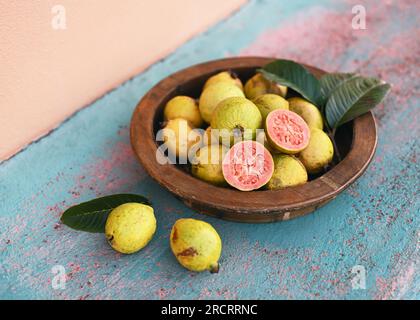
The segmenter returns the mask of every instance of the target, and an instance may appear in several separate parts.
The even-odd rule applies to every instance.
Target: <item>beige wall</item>
[[[172,51],[178,46],[195,34],[204,30],[239,7],[246,0],[49,0],[0,0],[0,160],[8,158],[27,144],[45,134],[74,112]],[[55,27],[61,26],[58,12],[52,13],[52,9],[57,3],[64,6],[66,21],[66,30],[55,30],[51,22],[55,16]]]

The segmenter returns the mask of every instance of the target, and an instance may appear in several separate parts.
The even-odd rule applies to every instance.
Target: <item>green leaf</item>
[[[276,60],[266,65],[261,69],[257,70],[267,79],[291,88],[319,107],[323,102],[323,98],[321,93],[319,80],[308,70],[303,66],[291,60]]]
[[[340,85],[344,82],[349,80],[357,76],[357,74],[353,73],[333,73],[329,74],[326,74],[320,78],[320,81],[321,91],[324,97],[328,99],[334,90]]]
[[[325,116],[328,123],[331,128],[335,128],[367,112],[376,106],[384,99],[390,88],[390,85],[376,78],[368,78],[357,76],[349,80],[343,82],[333,91],[326,104],[325,109]]]
[[[68,209],[64,212],[61,218],[62,223],[76,230],[98,233],[103,233],[105,228],[106,221],[109,214],[113,209],[122,204],[132,202],[150,205],[152,204],[143,196],[132,194],[117,194],[99,198],[79,204]]]

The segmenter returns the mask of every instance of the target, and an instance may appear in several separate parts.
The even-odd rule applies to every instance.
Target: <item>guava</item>
[[[307,172],[305,168],[301,162],[295,157],[290,155],[273,155],[274,165],[274,172],[270,180],[267,185],[267,188],[272,190],[279,189],[287,187],[299,185],[307,182],[308,178]]]
[[[112,248],[121,253],[130,254],[138,251],[147,245],[152,238],[156,230],[156,221],[153,208],[147,205],[138,203],[125,203],[113,209],[107,219],[105,226],[105,235]]]
[[[205,131],[203,135],[203,143],[204,145],[219,144],[219,137],[210,126],[205,130]]]
[[[178,118],[177,119],[169,120],[163,130],[163,139],[168,151],[172,156],[177,157],[184,162],[188,159],[188,156],[192,148],[194,147],[198,148],[202,138],[199,132],[192,129],[187,120]]]
[[[280,151],[277,150],[272,147],[267,138],[264,130],[262,129],[258,130],[257,129],[256,141],[264,145],[264,146],[272,155],[279,154],[280,154]]]
[[[169,101],[166,105],[164,111],[164,118],[166,121],[178,118],[186,119],[193,127],[197,128],[202,126],[203,120],[202,120],[198,106],[196,102],[193,98],[186,96],[176,96]]]
[[[250,140],[236,143],[228,152],[224,157],[222,165],[224,177],[228,184],[237,189],[243,191],[250,191],[258,189],[265,185],[271,178],[274,170],[274,165],[273,158],[269,151],[261,144],[255,141]]]
[[[294,97],[289,99],[288,98],[289,106],[289,110],[293,111],[302,117],[305,121],[310,129],[314,128],[323,129],[323,119],[320,110],[316,106],[302,98],[298,97]]]
[[[245,83],[244,90],[245,94],[248,99],[252,100],[256,98],[261,95],[269,93],[276,94],[285,97],[287,93],[287,87],[285,86],[279,85],[275,83],[264,78],[262,74],[258,73]]]
[[[231,83],[227,82],[219,82],[209,86],[203,90],[199,99],[199,107],[200,113],[202,118],[205,122],[210,123],[212,118],[213,113],[219,102],[227,98],[232,97],[244,97],[243,91],[235,85]]]
[[[221,72],[216,74],[212,76],[206,81],[204,85],[203,90],[212,85],[216,83],[223,82],[227,82],[235,85],[242,90],[243,90],[243,85],[241,81],[233,72],[227,71],[223,71]]]
[[[258,107],[262,116],[264,123],[265,121],[267,116],[270,112],[274,110],[279,109],[289,110],[289,104],[287,100],[280,96],[275,94],[264,94],[259,96],[253,100],[254,104]]]
[[[299,155],[299,158],[305,167],[309,174],[314,174],[320,172],[326,165],[332,161],[334,152],[334,148],[332,143],[330,139],[326,133],[319,129],[315,128],[311,130],[311,134],[309,144]]]
[[[174,255],[180,264],[189,270],[197,272],[208,270],[213,273],[220,271],[218,261],[220,257],[222,249],[222,242],[220,237],[217,232],[209,223],[199,220],[189,218],[187,219],[181,219],[177,220],[172,228],[170,236],[170,246]]]
[[[289,154],[295,154],[303,150],[308,146],[310,137],[310,129],[304,120],[297,114],[288,110],[277,109],[273,111],[267,116],[265,128],[267,138],[273,148],[274,148],[281,152]]]
[[[230,143],[231,146],[238,141],[255,139],[256,129],[262,128],[263,123],[261,113],[255,104],[249,100],[243,97],[231,97],[220,102],[214,112],[211,123],[212,129],[219,129],[218,133],[222,143],[226,145]]]
[[[198,151],[192,162],[191,173],[196,177],[200,179],[215,185],[225,185],[226,183],[223,175],[222,168],[222,161],[227,150],[224,146],[220,145],[212,144],[214,145],[208,145],[201,148]]]

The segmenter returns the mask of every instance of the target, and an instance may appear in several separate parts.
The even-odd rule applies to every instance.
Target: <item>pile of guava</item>
[[[265,79],[262,74],[257,73],[244,83],[231,71],[222,71],[208,78],[198,99],[183,95],[174,97],[166,103],[164,110],[163,139],[168,154],[182,164],[188,164],[192,175],[208,183],[224,187],[233,187],[242,191],[265,189],[274,190],[303,184],[316,174],[322,173],[333,159],[334,150],[332,142],[327,134],[323,131],[324,123],[321,113],[316,106],[293,93],[293,97],[288,97],[288,88]]]

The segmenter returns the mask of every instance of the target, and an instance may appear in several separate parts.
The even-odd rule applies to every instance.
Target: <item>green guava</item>
[[[202,137],[198,131],[192,129],[187,120],[178,118],[177,119],[169,120],[163,130],[163,139],[168,151],[172,156],[177,157],[185,162],[188,158],[190,151],[194,148],[198,148],[198,146],[201,142]]]
[[[222,166],[225,179],[231,186],[241,191],[250,191],[258,189],[265,185],[272,177],[274,166],[273,158],[269,151],[261,144],[255,141],[249,140],[248,141],[238,142],[228,151],[223,160]]]
[[[222,163],[224,156],[228,150],[224,146],[216,144],[205,146],[199,149],[195,157],[192,162],[191,172],[194,176],[200,179],[215,185],[225,185],[226,183],[223,175],[222,168]]]
[[[278,109],[270,112],[266,119],[265,129],[267,138],[272,147],[281,152],[289,154],[296,154],[303,150],[308,146],[310,137],[310,129],[304,120],[297,114],[288,110]]]
[[[164,118],[166,121],[178,118],[186,119],[194,128],[201,127],[203,123],[198,106],[196,102],[193,98],[186,96],[176,96],[169,101],[166,105],[164,109]]]
[[[208,270],[213,273],[219,272],[219,265],[218,261],[220,257],[222,249],[222,241],[216,230],[208,223],[203,221],[189,218],[190,219],[181,219],[177,220],[172,228],[170,236],[170,246],[173,253],[180,264],[189,270],[199,272]]]
[[[315,128],[311,130],[311,134],[309,144],[299,155],[299,158],[305,167],[308,173],[313,174],[320,172],[324,167],[332,161],[334,152],[334,148],[332,143],[330,139],[326,133],[319,129]]]
[[[105,235],[112,248],[121,253],[130,254],[138,251],[147,245],[152,238],[156,230],[156,221],[153,208],[147,205],[138,203],[125,203],[112,210],[107,219],[105,226]]]
[[[222,143],[226,145],[232,145],[237,141],[254,139],[256,135],[256,129],[262,128],[262,117],[260,111],[254,103],[243,97],[231,97],[220,102],[214,112],[211,123],[212,129],[219,129],[218,133]]]
[[[299,185],[307,182],[308,178],[307,172],[304,166],[298,159],[293,156],[287,155],[273,155],[274,165],[274,172],[270,180],[267,184],[267,188],[273,190],[279,189],[287,187]]]
[[[227,82],[219,82],[209,86],[202,91],[199,101],[199,107],[200,113],[202,118],[205,122],[210,123],[212,118],[213,113],[219,102],[227,98],[232,97],[244,97],[243,91],[235,85],[231,83]]]
[[[310,129],[314,128],[323,129],[323,119],[320,110],[316,106],[302,98],[297,97],[293,97],[288,99],[289,105],[289,109],[294,112],[301,116],[305,121]]]
[[[248,99],[252,100],[256,98],[261,95],[269,93],[276,94],[285,97],[287,93],[287,87],[277,84],[266,79],[259,72],[245,83],[244,90],[245,94]]]
[[[204,85],[203,90],[212,85],[216,83],[223,82],[227,82],[235,85],[242,90],[243,90],[243,85],[240,79],[233,73],[229,71],[223,71],[221,72],[216,74],[212,76],[206,81]]]
[[[263,94],[254,99],[253,101],[260,111],[264,122],[265,122],[267,115],[272,111],[278,109],[283,109],[288,110],[289,108],[289,104],[287,100],[280,96],[275,94]]]
[[[209,126],[205,131],[203,135],[203,143],[204,145],[219,144],[219,139],[218,135],[214,133],[211,127]]]
[[[260,143],[264,145],[264,147],[273,155],[282,153],[276,149],[272,147],[267,138],[264,130],[262,129],[258,130],[257,131],[256,138],[255,140]]]

